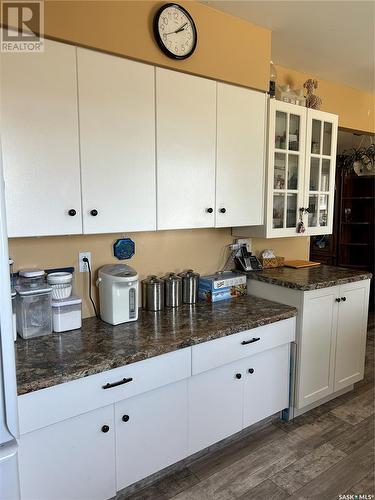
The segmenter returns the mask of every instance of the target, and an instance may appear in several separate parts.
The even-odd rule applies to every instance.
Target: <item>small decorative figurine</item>
[[[322,103],[322,101],[320,97],[314,94],[314,88],[315,90],[318,86],[318,80],[309,79],[304,83],[303,87],[307,89],[306,102],[306,107],[314,109],[319,110]]]

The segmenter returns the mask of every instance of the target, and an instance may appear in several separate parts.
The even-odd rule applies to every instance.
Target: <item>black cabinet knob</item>
[[[209,213],[213,213],[213,208],[210,207],[206,209],[206,212]]]
[[[341,301],[345,302],[347,300],[345,296],[343,297],[341,297]]]
[[[98,215],[98,211],[95,209],[94,209],[90,211],[90,213],[92,216],[96,216]]]
[[[226,209],[225,208],[221,208],[219,211],[219,212],[224,214],[225,212],[226,214]]]
[[[241,373],[238,373],[235,375],[236,379],[241,379],[242,377]]]
[[[101,429],[101,430],[103,433],[107,433],[109,430],[110,429],[108,425],[103,425]]]
[[[253,374],[254,373],[254,369],[253,368],[249,368],[248,371],[248,373]]]
[[[77,212],[76,211],[75,209],[71,209],[68,211],[68,215],[73,217],[74,216],[75,216]]]
[[[128,414],[127,416],[126,414],[122,416],[122,421],[124,422],[128,422],[130,418]]]
[[[341,302],[341,298],[336,298],[335,301],[337,302]]]

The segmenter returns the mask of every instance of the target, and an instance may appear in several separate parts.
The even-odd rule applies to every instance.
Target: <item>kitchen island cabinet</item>
[[[294,388],[289,416],[298,415],[352,388],[354,384],[363,378],[364,370],[370,280],[370,273],[328,266],[320,266],[312,268],[295,270],[284,268],[269,270],[250,275],[248,282],[248,293],[261,297],[295,306],[299,312],[297,323]]]

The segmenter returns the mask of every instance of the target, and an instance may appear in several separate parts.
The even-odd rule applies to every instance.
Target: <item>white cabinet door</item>
[[[19,455],[21,491],[21,498],[25,500],[102,500],[113,497],[116,491],[115,486],[115,444],[114,421],[114,407],[110,405],[27,434],[23,435],[20,440]]]
[[[117,491],[180,460],[187,456],[187,381],[184,380],[143,394],[115,404]]]
[[[217,158],[215,227],[223,227],[249,225],[259,225],[263,223],[264,195],[265,177],[264,173],[266,102],[266,95],[263,93],[222,83],[217,83]]]
[[[334,392],[363,379],[364,370],[366,341],[369,287],[369,281],[361,281],[340,286],[339,296],[341,301],[338,307],[338,320],[336,342],[335,377]]]
[[[144,64],[84,49],[78,49],[78,75],[83,209],[83,221],[84,233],[100,233],[156,230],[155,151],[155,124],[154,67]]]
[[[215,189],[215,153],[216,131],[216,82],[210,80],[168,70],[156,68],[157,163],[157,225],[159,229],[214,227]]]
[[[299,219],[299,210],[303,205],[304,172],[305,164],[306,116],[306,108],[270,99],[269,107],[268,154],[268,168],[267,189],[268,193],[267,210],[267,237],[296,236]]]
[[[192,454],[237,432],[242,429],[243,383],[243,373],[241,369],[241,362],[235,362],[194,376],[189,379],[189,454]]]
[[[328,395],[333,392],[334,378],[335,342],[337,322],[337,304],[336,300],[339,296],[339,287],[336,286],[304,293],[304,298],[301,333],[298,345],[298,353],[299,357],[297,369],[297,408],[302,408]]]
[[[276,348],[268,350],[246,359],[243,363],[244,383],[244,395],[243,426],[247,427],[271,415],[288,407],[289,403],[290,350],[290,344],[285,344]]]
[[[76,49],[72,46],[45,40],[45,49],[43,53],[29,54],[16,54],[10,53],[1,55],[1,104],[2,138],[8,229],[8,236],[13,237],[55,235],[64,234],[77,234],[82,232],[80,180],[78,127],[76,65]]]
[[[338,120],[338,116],[320,111],[309,109],[307,111],[307,130],[306,151],[305,168],[304,207],[308,209],[308,215],[305,219],[306,235],[328,234],[332,233],[334,202],[336,155]]]

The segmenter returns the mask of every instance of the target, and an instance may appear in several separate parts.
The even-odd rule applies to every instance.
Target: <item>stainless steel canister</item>
[[[181,305],[182,301],[182,278],[174,273],[170,273],[162,278],[165,283],[165,303],[166,307],[177,307]]]
[[[141,281],[142,287],[142,305],[144,309],[152,311],[161,311],[164,307],[164,281],[158,278],[154,275],[152,275]]]
[[[182,288],[183,302],[187,304],[195,304],[198,300],[198,295],[199,281],[200,275],[192,270],[188,270],[178,275],[182,278]]]

